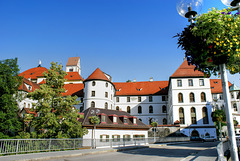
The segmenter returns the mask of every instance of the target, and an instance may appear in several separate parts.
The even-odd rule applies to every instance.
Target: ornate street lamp
[[[96,139],[95,138],[96,126],[99,122],[99,119],[96,120],[92,121],[94,122],[90,122],[94,124],[94,125],[93,134],[92,132],[93,140],[93,148],[96,149]],[[101,113],[100,112],[100,110],[98,109],[91,109],[90,113],[93,117],[97,117],[97,114]]]
[[[228,132],[230,144],[231,145],[230,149],[231,153],[231,159],[234,160],[238,160],[238,156],[236,142],[235,134],[234,130],[233,121],[231,110],[231,105],[229,91],[227,75],[226,68],[226,64],[224,61],[220,61],[219,67],[221,75],[223,92],[224,97],[224,101],[226,105],[225,108],[226,115],[227,121]],[[188,18],[192,25],[194,22],[194,17],[198,11],[193,9],[194,6],[199,6],[200,5],[202,1],[194,0],[180,0],[178,4],[177,5],[177,9],[180,15],[185,17]],[[223,3],[229,6],[229,5],[232,6],[231,11],[236,10],[240,11],[239,10],[240,0],[222,0]],[[211,45],[207,47],[212,49]],[[213,20],[209,19],[208,22],[210,22]],[[211,62],[212,60],[213,59],[208,60]],[[230,45],[229,48],[228,50],[230,50]],[[216,54],[216,51],[213,53]],[[221,50],[221,52],[223,51],[225,50]],[[217,65],[217,61],[216,64],[213,65]],[[197,10],[198,7],[196,7]],[[220,59],[222,58],[217,58]]]
[[[188,20],[192,25],[194,22],[194,20],[197,15],[197,13],[201,11],[202,7],[203,0],[179,0],[176,7],[179,14],[180,15],[183,17],[188,18]]]

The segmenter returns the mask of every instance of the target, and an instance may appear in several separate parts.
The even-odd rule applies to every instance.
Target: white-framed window
[[[95,97],[95,91],[92,91],[91,94],[92,97]]]
[[[192,79],[188,79],[188,82],[189,86],[193,86],[193,80]]]
[[[151,96],[149,96],[149,102],[152,102],[153,101],[153,97]]]
[[[204,86],[204,79],[199,79],[199,84],[200,86]]]
[[[113,123],[117,123],[117,117],[115,116],[113,116]]]
[[[178,87],[182,87],[182,80],[177,80],[177,85]]]

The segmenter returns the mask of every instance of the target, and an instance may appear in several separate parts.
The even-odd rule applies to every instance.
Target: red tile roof
[[[204,77],[204,73],[200,71],[196,70],[195,69],[194,71],[195,67],[194,65],[188,65],[188,63],[186,59],[180,66],[174,73],[174,74],[171,75],[171,78],[175,78],[190,77]]]
[[[43,73],[48,71],[48,69],[44,67],[34,67],[36,68],[32,68],[25,71],[19,74],[19,76],[22,76],[27,79],[29,78],[33,79],[37,79],[37,77],[43,77]]]
[[[167,95],[168,93],[168,81],[156,81],[150,82],[144,81],[146,82],[134,82],[116,83],[112,83],[115,85],[116,91],[116,95],[120,95],[118,96],[125,95],[134,95],[132,96],[139,95]]]
[[[42,84],[46,84],[46,82],[44,78],[40,83],[37,83],[41,85]]]
[[[110,81],[105,75],[98,67],[85,81],[92,80],[101,80]]]
[[[35,117],[37,117],[37,114],[34,109],[32,112],[32,108],[30,111],[30,108],[23,108],[22,111],[25,110],[26,113],[29,114],[34,114]]]
[[[62,96],[66,96],[69,95],[73,96],[77,95],[79,97],[83,97],[83,92],[84,84],[65,84],[64,87],[66,92],[62,94],[64,95]]]
[[[222,87],[222,83],[221,79],[210,79],[210,83],[211,91],[212,94],[223,93]],[[232,85],[229,81],[228,83],[229,87]]]
[[[83,79],[78,72],[67,72],[67,74],[64,78],[68,80],[68,81],[72,81],[81,80],[83,81]]]
[[[40,88],[40,85],[36,84],[37,83],[32,82],[25,78],[24,77],[21,85],[20,85],[18,89],[21,91],[32,92],[35,90]],[[31,90],[28,88],[27,88],[26,84],[32,87]]]
[[[66,65],[67,66],[76,66],[77,65],[80,58],[81,57],[70,57],[68,60],[68,61]]]

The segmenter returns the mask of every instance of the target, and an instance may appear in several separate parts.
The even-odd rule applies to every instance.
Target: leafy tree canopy
[[[157,127],[158,125],[158,123],[156,122],[152,122],[151,125],[153,127]]]
[[[18,93],[18,88],[19,86],[22,82],[22,78],[18,76],[19,69],[17,63],[17,58],[13,59],[8,59],[0,61],[0,113],[0,138],[6,138],[11,137],[16,135],[16,133],[20,131],[22,127],[22,122],[21,124],[20,119],[18,116],[18,108],[16,100]]]
[[[81,124],[78,120],[78,118],[82,117],[77,111],[74,107],[77,103],[78,105],[77,96],[69,96],[63,97],[62,93],[66,92],[65,91],[64,86],[65,79],[64,78],[67,73],[62,70],[62,66],[54,62],[52,62],[49,70],[43,74],[46,79],[46,84],[42,84],[39,89],[33,92],[28,94],[28,97],[38,101],[36,105],[35,111],[38,115],[38,117],[34,117],[30,125],[35,128],[35,133],[33,134],[39,138],[74,138],[81,137],[88,131],[82,128]]]
[[[179,47],[185,50],[185,55],[189,63],[190,63],[196,66],[196,69],[200,70],[204,72],[208,75],[214,74],[218,74],[220,64],[226,64],[227,69],[233,74],[240,72],[240,48],[239,44],[240,40],[240,29],[239,31],[240,24],[240,20],[239,13],[233,14],[226,9],[220,10],[213,8],[213,9],[201,15],[196,18],[196,23],[187,27],[179,34],[177,34]]]

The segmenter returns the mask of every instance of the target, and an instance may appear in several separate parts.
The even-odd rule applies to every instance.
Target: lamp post
[[[93,146],[92,146],[95,150],[96,148],[96,139],[95,138],[96,124],[100,123],[99,122],[99,120],[94,120],[92,123],[94,124],[94,128],[92,133],[93,141]],[[100,110],[98,109],[93,109],[90,111],[91,115],[96,117],[99,112],[100,114]]]
[[[236,140],[234,127],[233,118],[231,110],[231,105],[229,91],[227,73],[225,64],[221,64],[220,66],[220,70],[222,83],[224,99],[225,104],[226,104],[225,108],[227,125],[228,130],[228,134],[230,143],[231,160],[237,161],[239,160],[238,157],[237,145]],[[240,11],[240,1],[238,0],[221,0],[223,4],[224,4],[227,6],[232,6],[231,10],[238,10],[239,13]]]
[[[228,132],[230,144],[231,160],[238,161],[238,156],[236,140],[235,135],[231,110],[231,105],[229,91],[227,75],[226,66],[225,64],[220,64],[219,67],[221,75],[222,84],[224,100],[225,104],[226,104],[225,109],[227,122]],[[201,5],[202,0],[179,0],[177,7],[178,13],[182,16],[188,18],[192,25],[194,22],[194,17],[195,15],[196,17],[197,8],[198,10]],[[225,5],[232,6],[231,10],[238,10],[238,12],[240,11],[239,6],[240,8],[240,1],[238,0],[221,0]],[[194,6],[195,8],[195,9],[193,8]],[[195,11],[196,11],[196,12],[192,12]]]
[[[153,123],[152,121],[151,126],[153,127],[154,137],[154,144],[156,141],[156,136],[155,138],[156,129],[157,125],[158,127],[158,122],[157,124],[158,119],[153,119]]]

